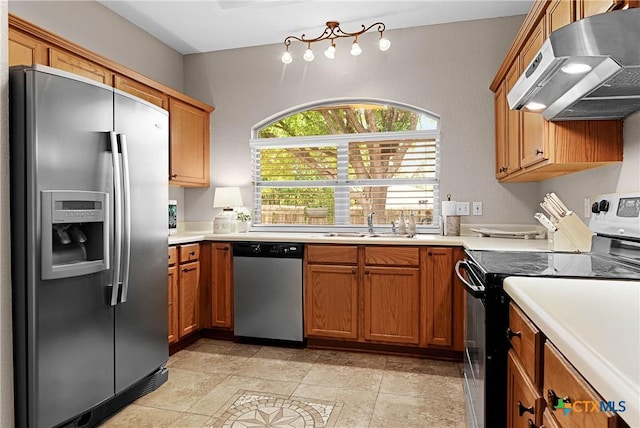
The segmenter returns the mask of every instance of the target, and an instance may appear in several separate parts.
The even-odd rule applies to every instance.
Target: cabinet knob
[[[189,252],[190,257],[191,256],[195,256],[195,251],[191,251],[193,252]]]
[[[369,270],[365,270],[365,274],[368,275],[370,274],[370,271]]]
[[[195,266],[194,268],[183,268],[182,271],[184,273],[191,271],[192,271],[196,270]]]
[[[527,413],[534,414],[534,408],[533,406],[529,407],[524,406],[519,400],[518,402],[518,412],[520,417],[522,417],[524,413]]]
[[[228,248],[230,247],[226,246],[222,248],[223,251],[227,251],[230,249]]]
[[[543,151],[539,149],[536,149],[535,152],[536,156],[537,155],[543,154]]]
[[[507,328],[506,333],[507,339],[510,340],[515,336],[521,338],[521,332],[519,331],[515,332],[513,331],[509,328]]]
[[[534,422],[530,419],[528,419],[527,424],[528,424],[528,428],[544,428],[544,426],[537,427]]]
[[[431,256],[434,254],[431,252],[426,253],[429,255],[427,256]]]
[[[561,400],[566,403],[571,403],[572,400],[567,396],[561,398],[556,394],[554,390],[550,389],[548,389],[547,394],[547,400],[548,404],[552,411],[555,411],[558,405],[560,400]]]
[[[172,174],[168,177],[171,179],[173,179],[177,178],[177,174]]]

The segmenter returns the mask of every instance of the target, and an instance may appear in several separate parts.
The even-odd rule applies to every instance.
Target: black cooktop
[[[501,285],[503,279],[509,276],[527,276],[608,279],[640,280],[640,266],[615,259],[609,256],[591,253],[580,254],[576,253],[536,252],[515,252],[467,250],[468,258],[472,262],[470,267],[478,274],[485,284]]]

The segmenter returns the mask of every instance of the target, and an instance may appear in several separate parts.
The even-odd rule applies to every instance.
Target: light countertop
[[[514,301],[554,345],[574,366],[599,394],[607,401],[626,401],[626,411],[618,413],[631,427],[640,427],[640,283],[636,281],[626,281],[508,277],[504,283],[504,288]]]
[[[250,232],[244,233],[214,234],[208,231],[196,231],[192,232],[183,232],[169,236],[169,245],[173,245],[203,241],[220,241],[227,242],[248,241],[317,243],[356,244],[385,245],[437,246],[463,246],[468,249],[479,250],[512,251],[547,251],[547,239],[519,239],[466,236],[444,236],[432,234],[420,234],[412,238],[390,237],[353,237],[327,236],[323,233],[312,233]]]

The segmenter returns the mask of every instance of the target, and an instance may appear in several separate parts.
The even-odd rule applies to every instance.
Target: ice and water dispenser
[[[53,279],[77,276],[98,272],[109,269],[109,237],[108,194],[103,192],[83,191],[50,191],[41,191],[42,198],[41,203],[42,237],[41,242],[41,263],[42,279]]]

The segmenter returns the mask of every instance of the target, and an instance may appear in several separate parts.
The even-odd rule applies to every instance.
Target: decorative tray
[[[528,231],[506,231],[493,229],[481,228],[471,228],[470,231],[477,233],[481,237],[489,237],[512,238],[534,239],[538,235],[538,231],[534,230]]]

